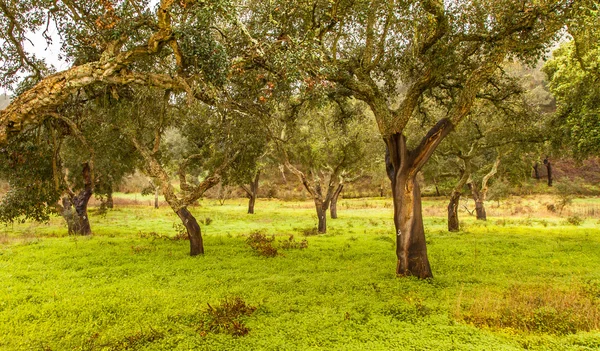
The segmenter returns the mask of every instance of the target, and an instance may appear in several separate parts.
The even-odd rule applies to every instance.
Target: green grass
[[[391,202],[380,199],[341,200],[338,206],[339,220],[328,219],[328,234],[308,237],[308,249],[279,251],[283,254],[273,258],[258,257],[244,241],[247,235],[258,230],[282,240],[293,234],[298,241],[304,239],[301,233],[317,224],[312,203],[259,200],[256,215],[246,215],[246,200],[230,200],[220,207],[216,201],[204,200],[191,211],[200,220],[211,217],[211,225],[202,225],[206,249],[204,257],[188,257],[189,242],[154,238],[153,234],[175,237],[177,218],[167,207],[155,210],[146,205],[118,207],[103,217],[91,214],[94,237],[68,237],[58,217],[47,224],[17,224],[0,229],[0,350],[452,350],[600,350],[599,316],[593,314],[600,306],[600,231],[597,219],[588,219],[580,226],[567,225],[561,218],[491,218],[484,224],[463,216],[463,232],[447,233],[445,218],[429,217],[425,220],[430,261],[436,278],[425,281],[409,278],[396,278]],[[257,310],[238,319],[250,330],[246,336],[233,336],[204,328],[210,319],[209,309],[237,296]],[[443,201],[424,201],[424,208],[444,206]]]

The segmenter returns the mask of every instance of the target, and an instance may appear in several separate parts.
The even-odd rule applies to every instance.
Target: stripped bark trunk
[[[330,209],[330,217],[333,219],[337,219],[337,201],[341,192],[342,192],[344,185],[342,183],[338,184],[338,185],[331,198]]]
[[[182,222],[187,232],[190,242],[190,256],[194,256],[204,254],[203,239],[202,239],[200,226],[195,218],[189,211],[186,206],[176,211],[176,213]]]

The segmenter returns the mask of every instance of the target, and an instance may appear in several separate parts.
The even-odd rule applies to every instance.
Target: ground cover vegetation
[[[176,0],[0,1],[0,85],[15,95],[0,113],[0,180],[0,222],[5,223],[1,257],[9,271],[2,277],[10,288],[1,312],[13,338],[0,341],[6,348],[91,349],[218,347],[253,348],[309,347],[388,348],[402,341],[414,348],[458,347],[551,348],[598,348],[598,281],[594,273],[597,227],[597,201],[575,198],[598,189],[597,184],[564,177],[557,171],[556,159],[569,157],[593,174],[598,165],[598,4],[592,0],[524,1],[294,1]],[[44,299],[48,283],[66,278],[69,284],[101,306],[100,291],[129,292],[130,303],[117,298],[109,311],[93,309],[77,316],[98,322],[65,329],[48,321],[48,335],[34,340],[42,312],[73,324],[62,312],[83,306]],[[31,33],[61,44],[61,56],[71,67],[61,72],[30,52]],[[116,210],[114,192],[130,178],[145,178],[144,194],[154,193],[154,212],[131,203],[131,195],[120,195]],[[305,202],[269,201],[255,214],[260,188],[275,198],[282,184],[312,201],[312,213]],[[377,182],[381,200],[340,200],[346,185]],[[123,277],[87,287],[78,274],[111,276],[118,266],[127,266]],[[40,272],[51,260],[73,274],[16,278],[23,271]],[[146,313],[164,322],[134,331],[124,325]],[[430,338],[408,340],[397,328],[406,324],[410,333],[431,324]],[[144,259],[165,274],[152,285],[142,267]],[[230,200],[237,188],[249,197],[247,215],[238,214],[239,200]],[[165,285],[174,299],[154,307],[140,302],[166,296]],[[296,296],[299,306],[280,319],[281,308]],[[317,317],[324,322],[293,328],[290,323]],[[447,197],[429,201],[421,195],[421,187]],[[511,198],[511,194],[532,192],[547,194],[536,198]],[[197,261],[172,250],[186,244]],[[393,249],[395,253],[395,273],[384,271]],[[268,338],[254,336],[252,323],[257,323]],[[172,213],[169,218],[157,199],[161,194]],[[432,340],[435,333],[459,336]],[[557,44],[553,57],[543,65],[542,61]],[[274,325],[290,326],[283,335]],[[284,281],[274,298],[266,298]],[[32,312],[39,302],[47,307]]]
[[[223,206],[216,200],[205,199],[190,209],[203,221],[207,255],[193,258],[186,254],[187,240],[182,240],[169,207],[154,210],[150,196],[146,205],[120,206],[116,195],[116,208],[99,217],[95,203],[90,213],[95,224],[94,237],[70,236],[57,216],[48,224],[22,223],[2,228],[0,324],[3,331],[0,348],[9,350],[32,349],[62,350],[181,349],[389,349],[592,350],[599,347],[600,297],[598,214],[586,217],[577,227],[549,210],[538,217],[512,213],[520,206],[543,206],[547,198],[512,199],[489,208],[487,223],[461,212],[461,232],[446,231],[446,200],[424,200],[425,219],[435,280],[397,279],[389,268],[394,244],[387,218],[393,210],[390,199],[341,199],[339,218],[331,221],[327,235],[313,235],[317,220],[312,201],[294,202],[261,199],[261,210],[249,217],[244,199],[228,200]],[[279,254],[269,257],[257,254],[247,242],[256,235],[274,239]],[[297,242],[307,241],[307,248],[281,249],[292,234]],[[598,205],[597,199],[581,199],[572,206]]]

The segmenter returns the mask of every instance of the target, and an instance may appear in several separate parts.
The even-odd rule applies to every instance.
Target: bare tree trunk
[[[243,186],[243,188],[246,192],[249,198],[248,213],[249,214],[254,214],[254,211],[255,203],[258,191],[259,179],[260,175],[260,171],[257,171],[257,172],[249,188]]]
[[[154,206],[155,209],[157,209],[159,208],[159,192],[160,188],[159,186],[155,186]]]
[[[322,233],[320,234],[326,233],[327,228],[326,221],[326,216],[327,212],[328,204],[321,201],[315,198],[314,201],[315,203],[318,220],[318,233]]]
[[[553,184],[552,174],[552,170],[551,163],[548,156],[544,159],[544,161],[543,162],[547,169],[547,183],[550,188]]]
[[[464,169],[462,172],[461,177],[451,193],[450,200],[448,206],[448,231],[452,232],[456,232],[460,230],[458,215],[458,210],[460,198],[462,194],[463,189],[465,185],[469,180],[471,173],[471,166],[470,159],[466,158],[463,158]]]
[[[330,208],[330,217],[333,219],[337,219],[337,201],[339,196],[343,189],[344,185],[340,183],[334,192],[331,199]]]
[[[387,146],[386,159],[386,170],[391,181],[394,210],[394,222],[396,230],[396,246],[397,264],[396,273],[400,276],[412,275],[421,278],[428,278],[433,276],[428,259],[422,215],[422,209],[420,189],[416,177],[418,169],[415,165],[415,160],[406,146],[406,138],[400,134],[394,134],[385,140]]]
[[[448,231],[452,232],[456,232],[460,230],[458,215],[458,209],[461,193],[453,191],[450,197],[450,200],[448,206]]]
[[[75,209],[76,216],[75,220],[77,225],[73,227],[75,234],[84,235],[91,235],[92,233],[87,210],[88,204],[92,194],[92,182],[89,164],[85,162],[82,173],[84,181],[84,188],[75,196],[70,200]]]
[[[186,206],[175,213],[178,215],[186,229],[190,242],[190,256],[194,256],[204,254],[203,240],[202,239],[200,226],[195,218],[189,211]]]

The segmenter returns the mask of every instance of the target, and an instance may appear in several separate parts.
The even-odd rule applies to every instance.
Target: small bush
[[[567,223],[575,226],[579,226],[583,223],[583,219],[580,217],[576,215],[575,215],[567,218],[566,221]]]
[[[257,231],[249,235],[245,242],[260,256],[270,257],[274,257],[278,255],[278,250],[273,245],[275,238],[274,236],[268,237],[260,232]]]
[[[241,297],[234,297],[232,298],[223,300],[220,305],[214,307],[207,303],[208,308],[205,314],[207,319],[200,323],[198,330],[202,336],[203,336],[210,332],[215,333],[223,333],[235,336],[243,336],[248,334],[250,329],[246,327],[242,320],[242,316],[249,316],[256,310],[255,306],[248,305]]]
[[[189,240],[189,237],[187,233],[187,229],[185,227],[182,223],[176,223],[173,223],[173,228],[175,229],[176,235],[172,238],[169,239],[176,240]]]
[[[211,224],[213,221],[213,219],[209,217],[206,217],[202,222],[203,224],[207,226]]]
[[[314,227],[309,228],[301,229],[301,231],[302,235],[307,236],[313,236],[318,234],[318,228]]]
[[[286,240],[281,241],[280,244],[280,248],[284,250],[297,249],[306,249],[308,246],[308,242],[305,238],[300,242],[296,242],[293,235],[289,235],[291,236]]]

